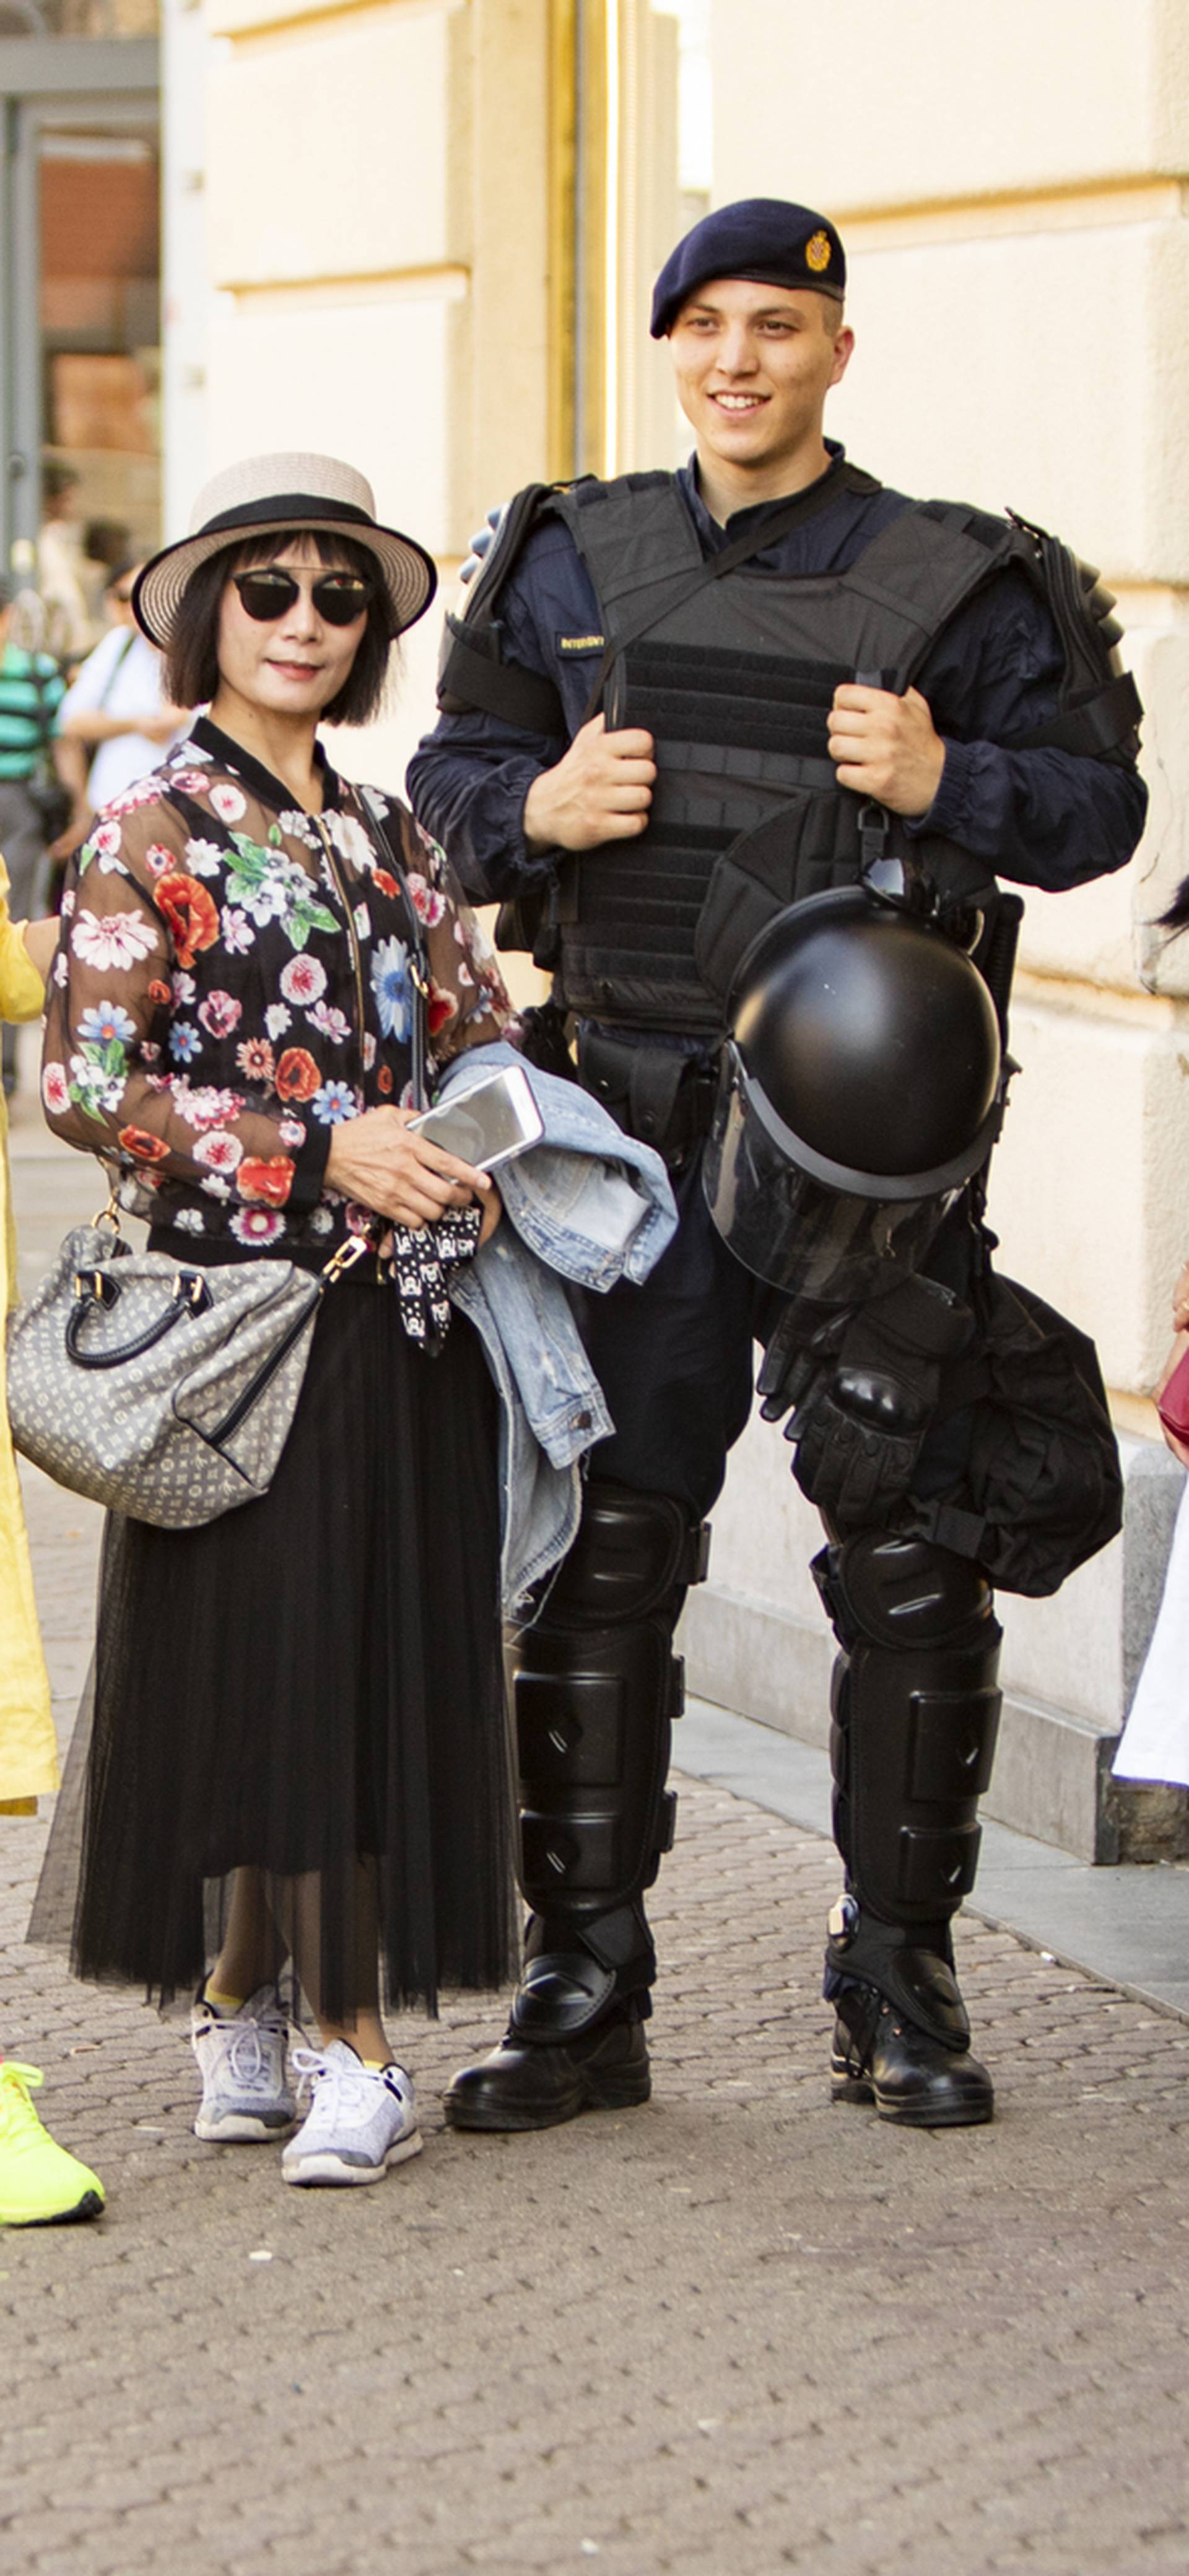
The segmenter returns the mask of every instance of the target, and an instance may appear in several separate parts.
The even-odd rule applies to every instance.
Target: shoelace
[[[44,2080],[42,2070],[9,2059],[0,2064],[0,2136],[10,2142],[24,2133],[40,2132],[42,2125],[30,2098],[31,2091],[41,2087]]]
[[[260,2020],[222,2019],[212,2013],[195,2035],[201,2037],[214,2036],[218,2041],[236,2082],[248,2089],[272,2080],[272,2071],[267,2062],[261,2033],[275,2038],[287,2035],[288,2025],[280,2016]]]
[[[333,2086],[344,2111],[364,2111],[374,2099],[373,2088],[378,2084],[408,2108],[407,2077],[395,2066],[374,2070],[363,2066],[351,2067],[329,2062],[323,2053],[316,2049],[297,2047],[292,2051],[292,2064],[298,2074],[297,2099],[308,2090],[312,2097],[320,2085]]]

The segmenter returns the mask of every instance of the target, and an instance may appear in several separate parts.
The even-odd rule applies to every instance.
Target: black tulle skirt
[[[270,1924],[283,1934],[299,1901],[307,1953],[316,1924],[318,2003],[331,2018],[350,2018],[374,1992],[377,1945],[389,2003],[435,2006],[440,1986],[493,1987],[510,1974],[513,1940],[510,1808],[499,1625],[496,1398],[476,1335],[456,1316],[440,1356],[428,1359],[403,1333],[391,1289],[344,1280],[324,1301],[293,1427],[269,1495],[194,1532],[168,1532],[120,1518],[108,1522],[101,1576],[90,1745],[75,1878],[52,1847],[33,1932],[53,1938],[70,1891],[74,1967],[84,1978],[134,1980],[162,2001],[193,1987],[220,1941],[233,1872],[255,1870]]]

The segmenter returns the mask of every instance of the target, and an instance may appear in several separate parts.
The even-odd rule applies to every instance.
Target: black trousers
[[[649,1278],[639,1286],[621,1285],[603,1296],[586,1293],[577,1300],[581,1332],[617,1427],[591,1454],[591,1472],[644,1491],[671,1495],[699,1519],[708,1515],[722,1488],[729,1451],[746,1427],[752,1405],[755,1343],[768,1340],[783,1306],[779,1293],[749,1273],[725,1247],[710,1218],[701,1187],[701,1148],[673,1178],[679,1213],[678,1231]],[[942,1495],[959,1480],[968,1440],[968,1417],[957,1413],[930,1434],[913,1480],[914,1490],[928,1497]],[[961,1295],[969,1287],[972,1235],[961,1202],[942,1224],[925,1269]]]

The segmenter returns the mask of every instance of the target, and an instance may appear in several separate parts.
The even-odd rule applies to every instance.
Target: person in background
[[[20,1490],[4,1409],[0,1403],[0,1671],[0,1814],[34,1814],[38,1796],[58,1788],[58,1769],[48,1681],[38,1627]],[[39,2224],[92,2217],[104,2207],[104,2190],[97,2176],[49,2137],[29,2098],[43,2080],[39,2069],[0,2057],[0,2225]],[[9,916],[7,870],[0,858],[0,1017],[5,1023],[38,1017],[57,936],[56,922],[14,925]],[[15,1234],[8,1183],[5,1107],[0,1096],[0,1319],[15,1301]]]
[[[158,766],[163,746],[188,723],[188,711],[172,706],[163,688],[161,655],[137,627],[130,602],[140,564],[131,558],[111,569],[103,595],[110,625],[80,667],[60,706],[58,766],[75,799],[69,825],[53,847],[52,856],[65,858],[84,840],[95,812]]]
[[[15,585],[0,577],[0,848],[5,855],[15,913],[22,918],[33,909],[34,888],[44,845],[43,821],[32,788],[42,771],[65,687],[56,662],[48,653],[26,651],[12,639]],[[16,1083],[15,1031],[4,1015],[5,1022],[3,1042],[3,1087],[10,1094]]]
[[[37,585],[46,611],[46,645],[58,658],[69,664],[77,662],[94,641],[94,626],[88,610],[86,564],[78,518],[78,474],[61,461],[46,464],[42,477],[43,517],[37,540]]]

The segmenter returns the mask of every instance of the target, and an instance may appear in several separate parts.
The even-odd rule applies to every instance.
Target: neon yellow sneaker
[[[42,2071],[10,2060],[0,2062],[0,2224],[31,2225],[80,2220],[98,2215],[104,2205],[104,2188],[96,2175],[55,2142],[43,2126],[30,2100],[30,2091],[42,2086]]]

